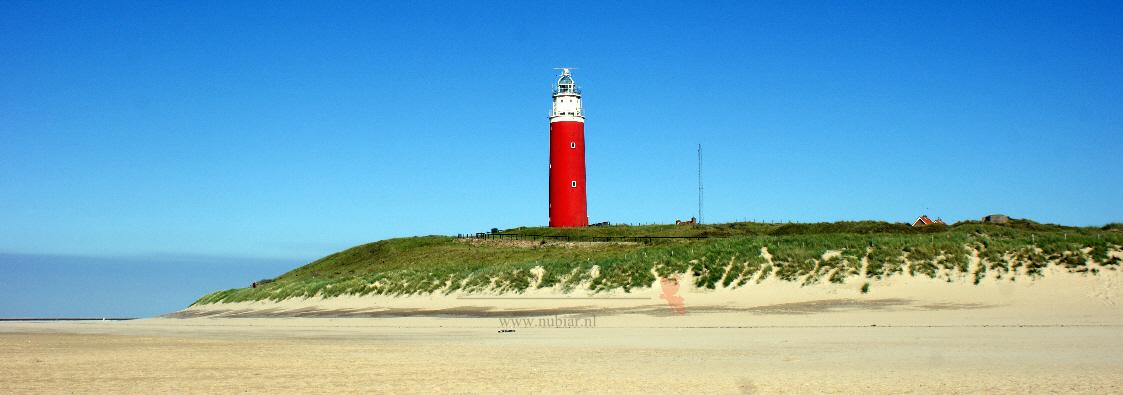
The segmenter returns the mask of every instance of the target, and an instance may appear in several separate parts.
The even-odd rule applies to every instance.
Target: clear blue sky
[[[253,261],[263,275],[245,272],[239,281],[263,277],[351,245],[396,236],[474,232],[487,229],[546,224],[549,90],[557,66],[572,66],[585,94],[589,214],[592,221],[669,222],[696,211],[696,143],[705,145],[706,220],[826,221],[868,219],[907,222],[923,212],[952,222],[998,212],[1045,222],[1097,226],[1123,217],[1123,3],[902,3],[612,3],[604,2],[480,3],[458,2],[197,2],[172,3],[4,2],[0,7],[0,251],[11,266],[45,268],[43,258],[138,261],[159,280],[183,274],[163,267],[192,265],[178,257],[203,257],[197,278],[230,279],[217,260]],[[17,310],[0,304],[0,316]]]

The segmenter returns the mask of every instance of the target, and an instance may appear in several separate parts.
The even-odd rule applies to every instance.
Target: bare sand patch
[[[870,281],[867,294],[860,283],[820,283],[807,286],[770,277],[741,288],[697,289],[687,274],[676,291],[687,313],[678,315],[660,295],[659,283],[631,292],[565,293],[555,289],[537,289],[518,294],[444,294],[403,297],[355,296],[201,305],[161,318],[119,322],[0,322],[0,393],[304,392],[475,393],[601,393],[605,392],[816,393],[1119,393],[1123,385],[1123,306],[1119,302],[1120,272],[1072,273],[1052,268],[1042,277],[988,277],[978,283],[906,275]],[[573,320],[594,323],[583,327],[565,326]]]
[[[302,392],[483,393],[602,393],[607,390],[628,393],[675,392],[741,393],[900,393],[1033,393],[1042,392],[1109,393],[1123,391],[1121,328],[1113,326],[984,327],[785,326],[740,328],[638,327],[626,316],[600,316],[601,326],[590,328],[521,328],[511,333],[498,333],[495,319],[420,317],[367,319],[287,318],[259,319],[155,319],[115,323],[0,323],[0,393]]]

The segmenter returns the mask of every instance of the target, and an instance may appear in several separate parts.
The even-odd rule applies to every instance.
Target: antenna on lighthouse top
[[[570,70],[575,70],[579,68],[573,67],[555,67],[554,70],[561,70],[563,71],[563,75],[568,75],[570,74]]]

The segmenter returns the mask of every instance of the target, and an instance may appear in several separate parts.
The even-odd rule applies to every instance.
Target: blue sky
[[[0,10],[0,253],[29,273],[50,265],[33,256],[136,262],[158,279],[179,276],[167,266],[192,265],[180,257],[202,257],[201,268],[221,258],[259,266],[236,277],[247,282],[355,244],[396,236],[458,233],[546,223],[549,89],[557,66],[572,66],[585,94],[589,214],[593,222],[650,223],[690,217],[696,209],[696,143],[705,145],[706,220],[817,221],[869,219],[906,222],[923,212],[955,222],[997,212],[1053,223],[1096,226],[1123,218],[1123,4],[1117,2],[904,4],[896,2],[790,4],[754,2],[573,2],[457,2],[186,2],[169,4],[104,2],[4,2]],[[204,280],[232,278],[220,269],[198,274]]]

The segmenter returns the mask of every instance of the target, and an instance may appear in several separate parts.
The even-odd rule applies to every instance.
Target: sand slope
[[[630,314],[652,326],[663,326],[667,317],[678,316],[675,303],[680,303],[690,323],[698,325],[752,325],[756,316],[771,316],[769,322],[777,324],[835,324],[858,325],[866,323],[847,319],[847,311],[876,311],[885,322],[901,325],[950,325],[973,324],[1016,325],[1043,324],[1123,324],[1123,307],[1119,303],[1123,273],[1113,267],[1095,273],[1071,273],[1053,265],[1040,277],[1018,275],[999,278],[993,274],[976,285],[967,278],[946,277],[942,279],[903,275],[844,284],[824,283],[804,285],[771,277],[734,289],[695,289],[689,277],[681,279],[677,290],[668,290],[666,285],[654,280],[651,287],[625,292],[563,292],[558,289],[534,289],[518,294],[458,293],[397,297],[376,295],[210,304],[193,306],[168,316],[173,317],[381,317],[416,316],[478,317],[531,316],[558,314]],[[868,281],[869,293],[860,292]]]

